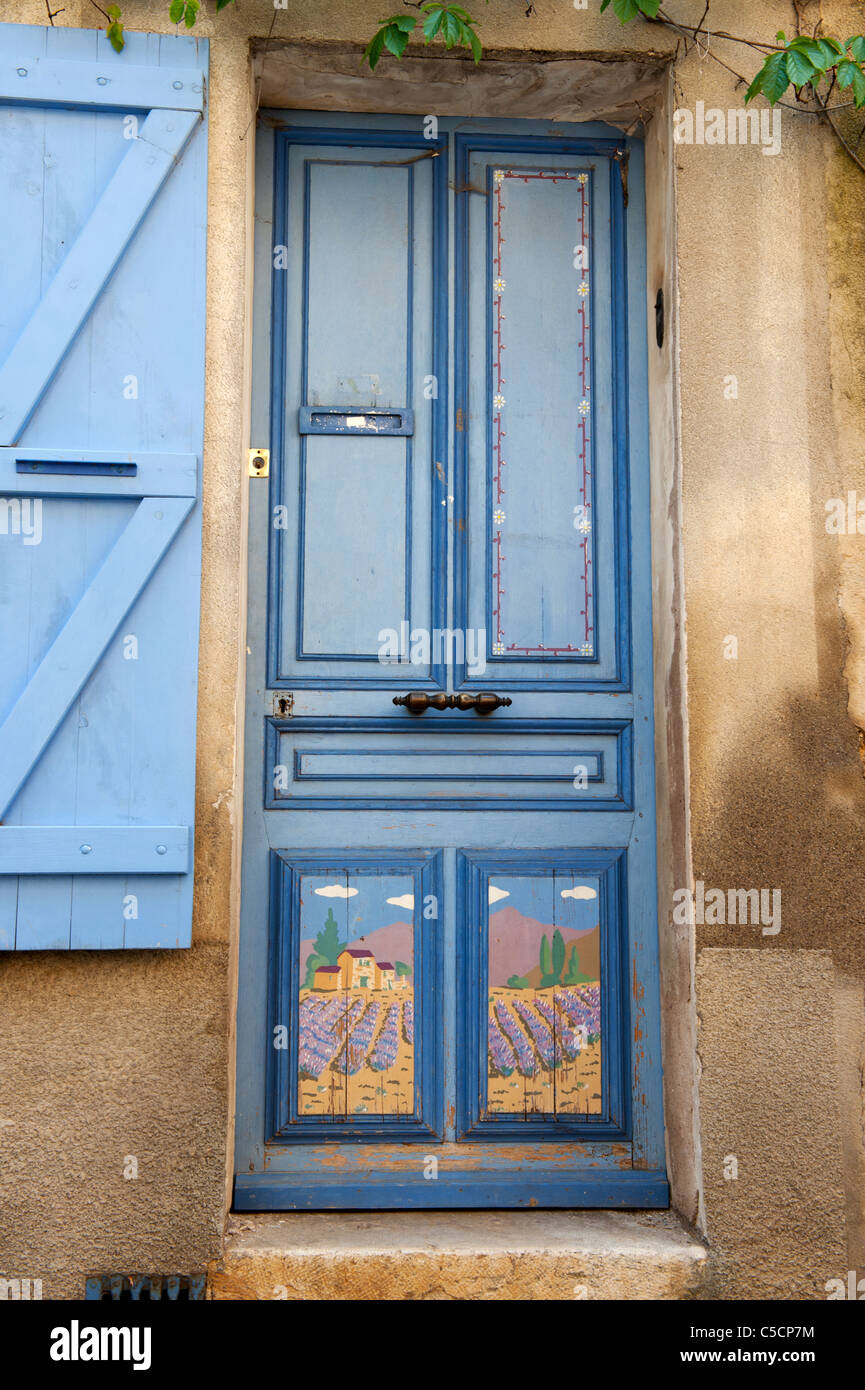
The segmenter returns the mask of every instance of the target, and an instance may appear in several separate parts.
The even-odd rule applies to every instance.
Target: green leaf
[[[200,0],[186,0],[186,6],[184,20],[186,28],[190,28],[194,26],[200,6]]]
[[[416,26],[416,21],[415,17],[409,16],[398,16],[390,20],[389,24],[402,30],[410,35]]]
[[[602,0],[600,8],[600,12],[603,13],[608,7],[612,0]]]
[[[839,87],[846,89],[852,86],[855,103],[857,107],[861,106],[865,100],[865,75],[857,63],[845,60],[838,64],[837,73]]]
[[[786,44],[787,40],[785,32],[783,30],[779,30],[776,34],[776,41],[781,43]]]
[[[627,23],[639,13],[639,7],[638,0],[613,0],[613,8],[615,13],[620,20],[622,24]]]
[[[120,20],[121,12],[118,6],[114,5],[109,5],[106,12],[110,20]]]
[[[839,87],[846,88],[852,84],[854,73],[858,71],[856,64],[850,61],[845,60],[838,64],[837,73],[837,78]]]
[[[789,77],[796,87],[800,87],[815,78],[819,79],[820,71],[815,68],[809,57],[800,51],[790,49],[786,55],[786,69]]]
[[[125,45],[125,41],[123,35],[123,25],[115,19],[106,29],[107,36],[114,50],[118,53],[122,51]]]
[[[384,45],[386,49],[399,59],[401,57],[408,43],[409,34],[395,25],[388,25],[384,32]]]
[[[468,35],[468,42],[472,52],[475,63],[479,64],[482,54],[482,44],[475,30],[469,26],[466,26],[466,31]]]
[[[445,10],[443,20],[442,31],[445,40],[446,48],[450,49],[458,43],[460,38],[460,22],[449,10]]]
[[[745,98],[747,104],[757,92],[762,92],[773,107],[791,83],[786,68],[787,53],[775,53],[768,57],[749,88]]]
[[[805,37],[800,37],[788,44],[788,52],[793,51],[804,54],[818,71],[823,72],[833,59],[828,58],[826,52],[817,40]]]
[[[169,11],[169,16],[171,23],[175,24],[179,23],[183,14],[185,6],[185,0],[171,0]]]
[[[818,45],[825,56],[826,60],[822,65],[824,70],[834,65],[838,57],[843,55],[843,51],[837,41],[827,38],[821,38],[817,40]]]
[[[234,2],[234,0],[216,0],[216,9],[218,13],[223,9],[229,4]]]
[[[660,7],[661,0],[639,0],[639,7],[641,12],[654,20]]]
[[[846,42],[845,49],[850,51],[855,59],[861,62],[865,59],[865,37],[860,35],[849,38]]]
[[[361,61],[368,61],[370,69],[374,70],[380,58],[384,45],[386,28],[382,28],[376,32],[364,51]]]
[[[444,10],[442,6],[426,6],[429,11],[423,23],[423,31],[425,38],[425,42],[429,43],[435,36],[441,27],[444,17]]]

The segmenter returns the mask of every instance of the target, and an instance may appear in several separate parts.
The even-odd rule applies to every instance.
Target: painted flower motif
[[[578,410],[581,415],[585,417],[590,413],[590,405],[588,400],[584,399],[579,404]]]
[[[588,295],[589,291],[589,284],[584,280],[579,284],[578,289],[578,293],[580,296],[584,296]]]
[[[502,293],[506,287],[506,281],[500,277],[494,281],[494,289],[496,293]]]
[[[591,656],[593,653],[593,649],[592,644],[588,642],[584,642],[579,649],[580,654],[584,656]]]
[[[493,399],[493,405],[496,410],[500,410],[505,406],[506,402],[504,396],[500,394],[496,394]]]
[[[588,181],[588,173],[580,173],[578,176],[578,183],[585,185]]]
[[[498,508],[494,510],[493,519],[496,525],[502,525],[506,519],[506,514],[503,509]]]
[[[494,656],[503,656],[505,653],[504,643],[500,642],[493,643],[492,651]]]
[[[591,520],[587,517],[585,517],[579,521],[577,528],[582,534],[587,535],[591,532]]]
[[[493,176],[496,183],[501,183],[504,179],[505,175],[504,170],[500,169],[496,169]]]

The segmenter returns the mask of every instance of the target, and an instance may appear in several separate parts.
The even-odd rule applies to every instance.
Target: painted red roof
[[[317,967],[315,973],[339,973],[341,968],[337,965],[325,965]]]
[[[393,964],[387,961],[379,961],[378,964],[380,970],[393,970],[394,968]]]
[[[339,954],[347,954],[352,957],[358,958],[373,959],[372,951],[367,950],[362,950],[354,948],[346,948]]]

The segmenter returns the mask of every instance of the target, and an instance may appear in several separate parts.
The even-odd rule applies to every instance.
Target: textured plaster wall
[[[865,871],[861,857],[864,794],[857,729],[865,726],[865,536],[828,537],[823,503],[856,488],[865,499],[865,352],[861,330],[865,305],[865,182],[825,132],[785,112],[782,152],[770,159],[752,147],[675,147],[671,156],[676,216],[667,240],[678,261],[678,287],[667,265],[680,382],[653,452],[666,481],[669,545],[683,527],[684,596],[676,582],[676,561],[659,555],[665,600],[687,617],[687,649],[665,638],[674,776],[667,791],[677,810],[667,821],[676,872],[687,873],[686,814],[690,805],[694,873],[711,887],[780,887],[784,922],[779,937],[763,937],[759,926],[698,927],[699,977],[706,1216],[722,1293],[750,1295],[757,1255],[743,1212],[773,1232],[762,1285],[782,1297],[813,1297],[813,1270],[842,1262],[863,1272],[861,1065]],[[237,708],[243,641],[246,485],[242,472],[248,404],[251,155],[249,38],[365,42],[383,11],[377,0],[314,4],[299,0],[276,12],[266,0],[241,0],[218,17],[203,13],[198,32],[212,37],[204,545],[194,947],[189,953],[29,955],[0,961],[0,1020],[7,1063],[0,1086],[0,1272],[46,1279],[45,1293],[75,1294],[85,1272],[122,1268],[161,1272],[198,1268],[219,1255],[230,1156],[232,991],[239,835]],[[537,0],[530,19],[521,0],[492,0],[479,13],[485,44],[506,56],[672,55],[677,43],[661,30],[577,10],[563,0]],[[766,38],[795,23],[788,0],[712,0],[712,25]],[[677,62],[675,104],[741,105],[730,75],[692,53]],[[754,1180],[750,1163],[736,1186],[717,1176],[718,1157],[758,1141],[768,1128],[778,1171]],[[129,28],[170,32],[166,0],[126,0],[124,17]],[[820,1112],[814,1160],[825,1181],[805,1182],[795,1136]],[[826,23],[845,34],[865,27],[865,4],[825,4]],[[679,1021],[696,1003],[685,973],[672,1000],[678,1022],[664,1042],[682,1049],[690,1033]],[[46,12],[39,0],[7,0],[3,19],[42,25]],[[69,0],[56,23],[91,26],[98,16],[85,0]],[[825,1214],[825,1238],[788,1199],[791,1190]],[[137,1181],[122,1178],[124,1155],[142,1157]],[[687,694],[687,730],[676,716],[677,683]],[[752,57],[726,49],[727,60],[752,72]],[[724,399],[724,377],[737,376],[738,399]],[[696,1123],[694,1107],[678,1121],[680,1138]],[[723,657],[726,637],[738,638],[738,659]],[[690,803],[683,776],[690,758]]]

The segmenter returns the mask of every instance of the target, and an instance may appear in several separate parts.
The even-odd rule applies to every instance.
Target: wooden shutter
[[[7,949],[183,947],[191,940],[195,725],[200,569],[200,483],[203,428],[206,186],[206,42],[132,33],[118,55],[99,31],[2,25],[0,29],[0,194],[6,242],[0,268],[0,771],[0,944]]]

